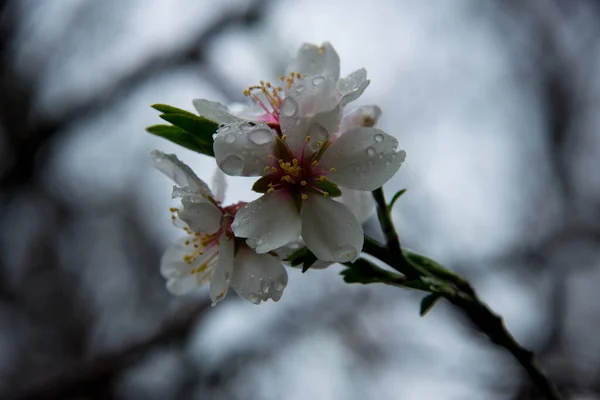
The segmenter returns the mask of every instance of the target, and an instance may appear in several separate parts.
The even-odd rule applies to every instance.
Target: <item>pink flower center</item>
[[[291,72],[289,77],[280,76],[280,80],[282,81],[283,86],[274,86],[269,82],[260,81],[260,85],[251,86],[244,90],[244,95],[248,97],[266,113],[256,119],[268,123],[279,124],[280,114],[280,110],[285,95],[296,79],[301,79],[300,73]]]

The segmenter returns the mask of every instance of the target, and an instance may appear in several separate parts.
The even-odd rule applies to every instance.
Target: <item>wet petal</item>
[[[204,257],[198,257],[190,264],[184,261],[184,257],[192,252],[193,247],[190,247],[190,237],[186,236],[176,239],[173,243],[165,252],[161,260],[160,272],[167,281],[167,289],[172,293],[176,295],[182,295],[190,292],[198,288],[207,281],[212,273],[212,266],[209,265],[201,271],[196,271],[198,267],[208,260],[215,252],[210,252]]]
[[[340,125],[340,130],[333,136],[338,137],[348,131],[362,127],[372,127],[376,125],[382,113],[380,107],[373,105],[365,105],[354,110],[343,116]]]
[[[223,233],[219,238],[219,255],[211,279],[210,296],[213,306],[225,298],[233,272],[234,264],[234,240],[228,237],[226,233]]]
[[[310,77],[295,82],[288,91],[280,110],[280,121],[282,133],[287,136],[288,145],[295,153],[301,150],[308,135],[313,139],[314,133],[310,131],[316,126],[325,131],[325,140],[329,137],[329,133],[337,131],[341,118],[341,108],[339,104],[340,98],[335,86],[336,82],[331,78],[320,77]]]
[[[272,299],[277,302],[280,299],[288,281],[288,276],[284,266],[276,257],[268,254],[258,254],[246,246],[242,246],[239,250],[235,258],[235,267],[231,283],[231,287],[242,297],[255,304]]]
[[[396,151],[398,144],[397,140],[393,137],[378,129],[372,128],[358,128],[342,135],[331,144],[319,162],[324,169],[334,169],[327,177],[332,181],[346,188],[368,191],[375,190],[387,182],[398,170],[405,159],[406,155],[404,151]]]
[[[321,75],[331,77],[337,81],[340,74],[340,60],[338,55],[330,43],[326,42],[319,46],[312,44],[303,44],[299,51],[286,70],[286,76],[289,76],[291,72],[299,73],[303,75],[314,76]]]
[[[366,69],[362,68],[356,71],[355,71],[346,77],[339,80],[337,85],[342,97],[340,102],[342,107],[344,106],[360,97],[371,82],[367,79],[367,74]]]
[[[219,229],[221,224],[222,212],[216,206],[209,202],[194,202],[182,200],[183,209],[178,212],[178,215],[181,220],[185,222],[192,231],[210,234],[214,233]]]
[[[261,176],[264,172],[264,168],[270,164],[269,156],[272,155],[275,142],[276,134],[268,125],[263,122],[255,122],[245,121],[245,122],[226,124],[219,128],[214,140],[214,146],[215,158],[220,169],[228,175],[235,176]]]
[[[182,187],[187,187],[193,192],[201,194],[204,197],[211,197],[212,193],[207,184],[197,177],[190,167],[182,162],[173,154],[166,154],[157,150],[155,150],[150,153],[152,165],[168,177],[172,179],[178,185]]]
[[[266,253],[297,239],[300,235],[301,229],[301,221],[293,199],[290,194],[280,191],[262,195],[259,199],[247,204],[238,211],[231,226],[236,236],[248,238],[247,243],[258,253]]]
[[[194,99],[193,104],[197,111],[200,116],[215,122],[220,123],[232,123],[244,121],[242,119],[233,115],[229,113],[229,111],[227,107],[217,102],[212,101],[203,99]]]
[[[362,227],[350,210],[343,204],[319,195],[314,195],[303,201],[301,210],[302,226],[302,237],[308,247],[319,260],[337,262],[351,262],[357,259],[362,249],[364,237]]]
[[[225,193],[227,188],[226,176],[220,168],[216,168],[213,177],[212,187],[214,192],[215,200],[221,203],[223,202],[225,197]]]
[[[342,203],[347,206],[354,215],[359,223],[362,224],[366,222],[372,215],[375,209],[375,203],[371,192],[348,189],[344,189],[341,197],[336,198],[335,200]]]

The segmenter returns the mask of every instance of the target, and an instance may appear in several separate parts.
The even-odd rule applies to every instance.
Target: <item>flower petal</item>
[[[193,104],[198,112],[199,116],[203,117],[212,121],[219,123],[230,123],[241,122],[242,119],[231,114],[229,112],[228,108],[220,103],[204,99],[194,99]]]
[[[185,222],[192,231],[197,232],[211,234],[217,231],[221,225],[221,220],[223,213],[216,206],[209,202],[193,202],[183,199],[182,199],[183,209],[178,212],[178,215],[181,220]]]
[[[340,130],[333,136],[338,137],[348,131],[362,127],[373,127],[378,121],[382,113],[380,107],[373,105],[364,105],[366,106],[361,106],[345,115],[343,117],[340,124]]]
[[[215,200],[221,203],[223,202],[225,197],[225,193],[227,188],[226,176],[220,168],[216,168],[213,176],[213,180],[212,185],[214,192]]]
[[[274,251],[282,262],[291,267],[290,262],[282,261],[290,255],[295,251],[301,248],[306,246],[301,237],[297,240],[289,243],[279,248]],[[317,260],[309,267],[312,269],[322,269],[326,268],[332,264],[332,262],[319,260]],[[294,268],[301,268],[304,266],[301,264]]]
[[[342,95],[341,106],[344,106],[360,97],[371,82],[367,79],[367,74],[366,69],[362,68],[356,71],[355,71],[346,77],[339,80],[337,85],[338,89]]]
[[[208,281],[212,273],[213,265],[207,264],[206,269],[194,272],[197,268],[208,260],[214,253],[214,251],[208,251],[204,257],[198,257],[190,264],[184,261],[183,257],[192,252],[189,246],[189,236],[177,238],[165,252],[161,260],[160,272],[167,281],[166,287],[172,293],[176,295],[182,295],[190,292],[196,289]]]
[[[315,76],[319,75],[332,77],[336,82],[339,78],[340,72],[340,60],[338,55],[330,43],[326,42],[320,46],[304,43],[286,70],[286,76],[288,76],[293,72],[299,73],[303,75]]]
[[[234,264],[234,240],[228,237],[226,233],[223,233],[219,238],[219,255],[211,278],[210,295],[212,302],[212,306],[216,305],[220,301],[225,298],[233,272]]]
[[[371,192],[348,189],[344,189],[342,195],[334,200],[342,203],[348,207],[361,225],[369,219],[375,210],[375,203]]]
[[[245,122],[226,124],[220,127],[214,139],[214,146],[215,158],[220,169],[228,175],[235,176],[261,176],[264,172],[264,168],[270,164],[269,156],[273,153],[276,134],[268,125],[263,122],[257,122],[243,121]]]
[[[239,250],[235,258],[235,267],[231,283],[231,287],[242,297],[255,304],[272,299],[276,302],[280,299],[288,281],[288,277],[286,269],[276,257],[268,254],[258,254],[246,246],[242,246]]]
[[[318,77],[310,77],[295,81],[288,91],[280,109],[280,123],[282,131],[287,137],[288,146],[295,153],[300,151],[304,145],[306,137],[310,135],[313,140],[314,133],[310,131],[317,125],[325,132],[325,141],[329,136],[329,132],[337,131],[341,118],[341,109],[339,105],[340,97],[336,89],[336,83],[333,78]]]
[[[301,221],[293,199],[290,194],[280,191],[262,195],[259,199],[247,204],[238,211],[231,226],[236,236],[248,238],[247,243],[258,253],[266,253],[297,239],[300,235],[301,229]]]
[[[182,162],[173,154],[166,154],[157,150],[153,150],[150,154],[153,166],[170,178],[181,187],[187,187],[193,192],[201,194],[205,198],[213,196],[207,184],[197,177],[190,167]]]
[[[333,142],[321,158],[320,163],[323,168],[334,170],[327,176],[330,180],[346,188],[368,191],[375,190],[387,182],[397,171],[405,159],[406,155],[405,151],[396,152],[398,141],[393,137],[378,129],[372,128],[358,128],[342,135]]]
[[[300,215],[302,219],[302,237],[308,248],[314,253],[317,258],[325,261],[342,262],[351,262],[357,259],[362,249],[364,237],[362,227],[350,210],[343,204],[328,198],[317,195],[314,195],[303,201]]]

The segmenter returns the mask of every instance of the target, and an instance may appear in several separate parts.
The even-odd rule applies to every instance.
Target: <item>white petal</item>
[[[367,74],[366,69],[362,68],[356,71],[355,71],[349,75],[345,78],[340,79],[338,83],[338,90],[342,93],[342,98],[340,102],[342,107],[344,106],[360,97],[365,90],[368,86],[370,82],[367,78]]]
[[[396,152],[398,141],[393,137],[378,129],[372,128],[358,128],[342,135],[332,143],[323,156],[320,161],[321,166],[328,170],[334,167],[334,171],[328,175],[328,179],[344,187],[357,190],[372,191],[382,186],[396,173],[405,159],[406,155],[404,151]]]
[[[354,215],[359,223],[362,224],[368,220],[375,210],[375,203],[371,192],[348,189],[344,189],[341,197],[336,198],[335,200],[340,202],[347,206]]]
[[[191,264],[187,264],[183,259],[184,256],[192,252],[192,248],[184,243],[189,242],[189,236],[176,239],[171,246],[167,249],[162,258],[160,270],[162,275],[167,279],[167,289],[172,293],[176,295],[182,295],[193,291],[206,282],[212,273],[212,266],[208,265],[204,271],[193,273],[191,272],[203,263],[215,253],[208,251],[207,257],[199,257]]]
[[[173,154],[166,154],[157,150],[153,150],[150,154],[153,166],[170,178],[181,187],[187,187],[193,192],[198,193],[204,197],[211,197],[212,193],[207,184],[197,177],[190,167],[182,162]]]
[[[194,202],[182,200],[183,209],[178,212],[178,215],[181,220],[185,222],[192,231],[197,232],[211,234],[217,231],[221,225],[221,220],[223,213],[216,206],[209,202]]]
[[[302,226],[302,237],[308,247],[315,255],[319,259],[324,261],[347,262],[356,260],[361,252],[364,238],[362,227],[350,210],[343,204],[319,195],[309,195],[308,199],[303,201],[301,210]]]
[[[269,157],[273,152],[275,142],[276,134],[268,125],[263,122],[252,122],[247,121],[239,123],[226,124],[219,128],[214,140],[214,146],[215,158],[220,169],[227,174],[233,176],[261,176],[264,172],[264,168],[270,163]]]
[[[250,247],[254,248],[257,253],[266,253],[297,239],[300,235],[301,229],[301,221],[294,202],[290,194],[280,191],[262,195],[259,199],[247,204],[238,211],[231,226],[236,236],[248,238],[247,242]]]
[[[340,72],[340,63],[339,56],[330,43],[326,42],[319,46],[312,44],[303,44],[299,51],[286,70],[286,76],[289,76],[291,72],[301,73],[303,75],[315,76],[319,75],[332,77],[336,82],[339,78]]]
[[[234,266],[234,240],[228,237],[226,233],[223,233],[219,239],[219,256],[211,279],[210,296],[213,306],[222,300],[226,295],[232,275]]]
[[[340,97],[335,87],[336,83],[332,78],[316,77],[307,77],[309,78],[295,81],[288,91],[280,109],[280,123],[282,131],[287,137],[288,145],[294,153],[301,150],[304,145],[306,136],[313,138],[312,127],[318,125],[324,130],[328,139],[329,133],[337,131],[341,118],[341,109],[339,105]]]
[[[227,189],[227,185],[226,176],[220,168],[216,168],[213,177],[212,187],[214,192],[215,200],[221,203],[224,201],[226,189]]]
[[[268,254],[258,254],[246,246],[242,246],[239,250],[235,258],[235,267],[231,283],[231,287],[242,297],[255,304],[272,299],[277,302],[280,299],[288,281],[288,277],[286,269],[277,258]]]
[[[229,113],[228,108],[220,103],[208,100],[202,99],[194,99],[193,104],[197,111],[199,115],[212,121],[219,123],[230,123],[239,122],[243,120]]]
[[[379,106],[373,105],[364,105],[344,115],[341,122],[339,131],[334,136],[338,137],[348,131],[362,127],[372,127],[377,124],[382,112]]]

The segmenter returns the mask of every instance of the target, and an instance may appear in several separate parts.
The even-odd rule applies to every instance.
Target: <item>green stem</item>
[[[478,329],[489,337],[493,342],[509,351],[527,372],[535,385],[546,398],[552,400],[560,400],[561,396],[554,385],[543,373],[533,353],[520,345],[506,327],[501,317],[495,314],[485,303],[481,301],[469,282],[435,263],[436,269],[430,267],[426,264],[410,261],[403,252],[399,238],[394,226],[391,216],[390,208],[386,202],[382,188],[373,191],[373,196],[377,204],[379,221],[386,240],[386,247],[379,244],[372,239],[366,236],[363,251],[385,262],[396,270],[404,274],[409,281],[432,276],[452,284],[453,290],[441,293],[444,297],[463,312]],[[387,283],[383,279],[380,283]]]

